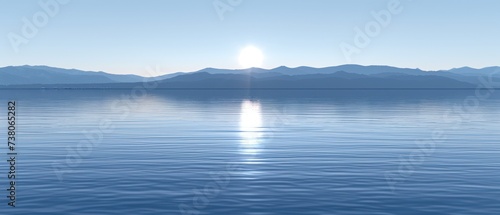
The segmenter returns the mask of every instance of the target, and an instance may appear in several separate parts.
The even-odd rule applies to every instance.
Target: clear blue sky
[[[44,11],[39,4],[40,0],[0,0],[0,32],[1,38],[0,66],[17,65],[46,65],[58,67],[102,71],[113,73],[132,73],[143,75],[146,66],[160,66],[164,73],[199,70],[206,67],[229,68],[240,68],[238,57],[240,50],[250,44],[260,48],[265,55],[264,68],[271,68],[283,65],[291,67],[302,66],[324,67],[349,63],[368,65],[386,65],[434,70],[466,66],[481,67],[500,65],[500,0],[400,0],[402,13],[392,15],[392,21],[385,27],[381,27],[380,33],[373,37],[368,45],[352,56],[352,61],[347,61],[339,45],[343,43],[354,44],[355,27],[364,28],[367,23],[376,20],[370,12],[388,9],[388,0],[242,0],[241,4],[232,7],[232,11],[226,12],[221,20],[213,4],[215,0],[73,0],[61,6],[59,12],[48,20],[47,24],[38,28],[38,33],[23,44],[18,45],[18,52],[14,51],[9,35],[15,34],[22,36],[23,18],[31,20],[37,12]],[[224,3],[229,0],[219,0]]]

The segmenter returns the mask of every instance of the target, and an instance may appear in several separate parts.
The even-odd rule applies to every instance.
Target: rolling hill
[[[175,89],[188,88],[192,89],[237,88],[257,88],[276,89],[285,88],[289,89],[322,88],[334,89],[359,88],[415,88],[419,89],[428,88],[474,88],[481,82],[480,77],[491,75],[496,80],[500,80],[500,67],[490,67],[482,69],[475,69],[466,67],[444,71],[423,71],[419,69],[412,69],[383,66],[342,65],[333,67],[320,68],[304,67],[291,68],[282,66],[272,69],[255,68],[236,70],[209,68],[189,73],[176,73],[150,78],[146,78],[135,75],[118,75],[101,72],[92,72],[73,69],[65,69],[43,66],[14,66],[0,68],[0,85],[6,88],[131,88],[144,81],[158,81],[158,88]]]

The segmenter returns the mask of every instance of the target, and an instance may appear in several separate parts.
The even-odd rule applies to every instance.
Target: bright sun
[[[244,68],[259,67],[261,67],[264,59],[264,57],[260,49],[257,48],[253,46],[247,46],[240,52],[239,61],[240,65]]]

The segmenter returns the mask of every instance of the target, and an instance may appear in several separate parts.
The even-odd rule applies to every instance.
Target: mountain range
[[[158,81],[158,88],[176,89],[187,88],[193,89],[200,88],[264,88],[268,89],[341,88],[468,88],[474,88],[481,84],[481,77],[494,77],[490,80],[500,80],[500,67],[490,67],[479,69],[467,67],[438,71],[425,71],[418,69],[401,68],[386,66],[341,65],[332,67],[321,68],[305,67],[290,68],[285,66],[269,69],[255,68],[236,70],[209,68],[187,73],[180,72],[151,78],[147,78],[135,75],[119,75],[106,73],[101,71],[97,72],[58,68],[45,66],[12,66],[0,68],[0,88],[132,88],[142,82]]]

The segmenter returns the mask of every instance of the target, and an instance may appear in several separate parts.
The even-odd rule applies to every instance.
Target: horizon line
[[[273,70],[284,67],[291,69],[296,69],[304,67],[308,68],[317,69],[325,69],[334,67],[349,66],[374,67],[386,67],[402,69],[408,69],[419,70],[423,72],[435,72],[448,71],[457,69],[461,69],[465,68],[478,70],[490,68],[496,68],[500,67],[500,66],[488,66],[479,68],[475,67],[468,66],[456,67],[450,69],[430,70],[424,70],[420,68],[400,67],[388,65],[373,65],[351,64],[341,64],[339,65],[335,65],[323,67],[305,66],[290,67],[285,65],[283,65],[271,68],[258,67],[242,68],[227,68],[207,67],[199,69],[192,71],[179,71],[161,74],[157,76],[150,76],[152,77],[156,77],[173,74],[180,73],[193,73],[198,72],[209,69],[223,70],[240,71],[251,70],[255,69],[264,70],[269,70],[267,71]],[[17,65],[1,66],[0,68],[17,67],[44,67],[61,69],[72,70],[77,70],[87,72],[94,72],[96,73],[101,72],[114,75],[124,75],[122,76],[133,75],[148,78],[148,77],[137,74],[130,73],[126,74],[120,73],[114,73],[101,70],[89,70],[74,68],[67,68],[54,66],[44,65],[32,65],[26,64],[24,65]]]

